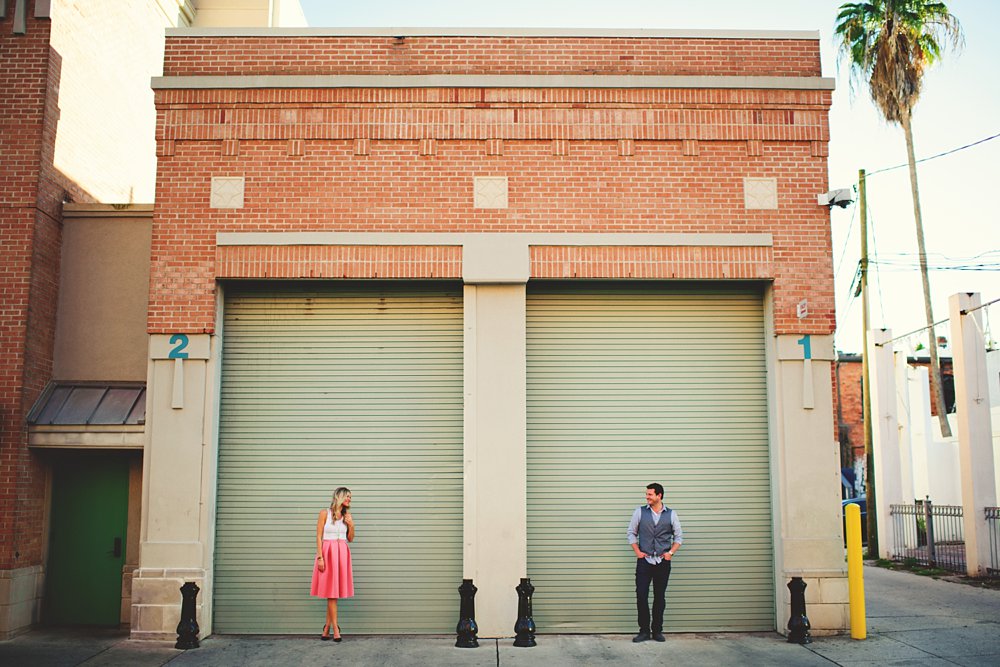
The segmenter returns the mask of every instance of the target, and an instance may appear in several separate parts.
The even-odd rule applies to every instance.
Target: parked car
[[[846,526],[846,507],[850,504],[855,504],[859,506],[861,518],[861,528],[862,544],[867,546],[867,509],[866,496],[860,496],[842,500],[842,515],[844,523],[845,546],[847,533]]]

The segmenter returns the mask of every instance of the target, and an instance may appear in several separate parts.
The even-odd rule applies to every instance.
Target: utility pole
[[[862,300],[862,390],[864,437],[864,448],[866,460],[866,498],[868,553],[869,557],[877,557],[879,552],[878,544],[876,492],[875,484],[872,425],[868,343],[869,317],[868,276],[868,242],[865,169],[859,169],[859,190],[861,253],[859,269],[859,282],[855,297],[860,293]]]

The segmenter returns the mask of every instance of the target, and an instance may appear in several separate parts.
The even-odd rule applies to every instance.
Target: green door
[[[548,632],[626,632],[635,631],[634,558],[625,535],[633,509],[644,503],[645,485],[657,481],[666,487],[665,503],[679,512],[686,542],[676,559],[668,588],[665,624],[667,631],[774,630],[774,595],[763,303],[758,287],[659,283],[636,286],[529,285],[527,308],[527,430],[528,573],[535,587],[534,620]]]
[[[318,512],[328,506],[335,486],[350,486],[358,536],[351,546],[356,597],[341,602],[341,628],[348,633],[453,633],[462,578],[463,310],[461,286],[315,284],[297,288],[266,286],[227,293],[224,321],[215,562],[214,627],[220,633],[315,633],[323,623],[325,601],[309,597]]]
[[[129,466],[127,457],[117,456],[67,454],[56,460],[53,466],[48,570],[46,574],[46,592],[43,616],[47,623],[59,625],[119,625],[122,600],[122,576],[125,552],[128,505]]]

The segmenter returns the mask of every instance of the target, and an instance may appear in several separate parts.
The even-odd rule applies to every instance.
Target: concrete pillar
[[[884,329],[871,331],[868,338],[868,347],[871,389],[873,449],[875,460],[875,479],[879,553],[880,558],[891,558],[894,551],[890,505],[903,503],[900,459],[894,360],[891,330]]]
[[[983,576],[990,562],[989,527],[984,515],[984,508],[996,502],[991,419],[988,388],[985,345],[982,327],[982,309],[976,310],[982,304],[978,293],[959,293],[950,297],[949,305],[953,344],[953,362],[956,399],[967,571],[970,576]]]
[[[151,335],[149,371],[147,387],[147,439],[143,463],[143,503],[139,568],[133,573],[131,637],[137,639],[169,639],[175,637],[181,606],[180,586],[187,581],[195,581],[201,589],[198,600],[198,621],[204,636],[211,633],[210,543],[214,518],[215,459],[207,408],[215,403],[211,344],[211,335]]]
[[[515,590],[520,578],[527,576],[526,495],[526,285],[522,284],[467,284],[464,289],[465,343],[465,409],[464,488],[465,500],[463,577],[473,579],[478,589],[476,600],[477,623],[481,637],[511,636],[517,615],[517,597]]]
[[[776,537],[776,581],[778,608],[777,629],[785,633],[791,612],[790,596],[787,586],[790,577],[802,576],[807,585],[808,614],[813,635],[838,634],[848,627],[848,592],[840,504],[839,444],[834,439],[833,399],[831,378],[834,355],[833,337],[825,335],[777,335],[770,362],[777,372],[769,375],[769,393],[774,397],[772,423],[772,473],[775,487]]]
[[[897,350],[893,353],[895,377],[897,426],[901,472],[901,498],[903,503],[910,503],[914,498],[913,446],[911,440],[909,377],[910,373],[906,352]]]

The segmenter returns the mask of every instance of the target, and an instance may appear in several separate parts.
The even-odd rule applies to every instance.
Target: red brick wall
[[[58,210],[52,190],[50,170],[56,114],[55,102],[47,94],[48,85],[58,81],[58,61],[49,55],[50,21],[35,19],[29,2],[26,35],[13,35],[13,5],[9,2],[7,19],[0,23],[0,54],[4,54],[0,75],[0,102],[0,337],[4,342],[4,353],[0,358],[0,569],[11,569],[40,563],[45,474],[39,460],[27,450],[24,417],[51,375],[52,346],[58,276],[59,224],[52,214]]]
[[[848,439],[852,453],[852,458],[864,457],[864,430],[862,396],[862,364],[860,360],[848,362],[838,361],[837,365],[839,385],[835,394],[839,399],[839,416],[840,424],[847,427]]]
[[[575,250],[575,260],[554,265],[545,250],[534,250],[537,275],[602,273],[612,277],[628,275],[629,267],[648,276],[774,279],[776,332],[830,334],[834,327],[829,212],[815,203],[815,193],[826,191],[829,91],[698,89],[433,89],[162,90],[157,92],[159,161],[154,229],[149,329],[152,333],[214,331],[217,232],[304,231],[476,232],[771,233],[773,249],[703,249],[701,266],[691,265],[692,251],[653,251],[643,248]],[[661,74],[819,75],[817,41],[723,40],[481,39],[475,41],[476,62],[461,64],[453,54],[469,47],[470,38],[407,38],[410,56],[402,59],[389,38],[168,38],[166,74],[306,74],[342,72],[364,51],[364,63],[349,73],[489,72],[505,66],[523,73],[547,73],[564,58],[561,71]],[[472,184],[475,176],[507,176],[509,185],[507,209],[474,209]],[[244,176],[246,184],[243,209],[208,208],[212,176]],[[747,210],[743,202],[744,177],[776,177],[779,209]],[[796,319],[795,304],[808,297],[810,317]],[[594,268],[597,257],[615,256],[616,267]],[[308,261],[288,271],[309,270]]]
[[[218,75],[442,74],[550,74],[557,75],[596,74],[780,76],[820,76],[819,40],[550,37],[353,37],[168,37],[164,65],[165,76]]]

